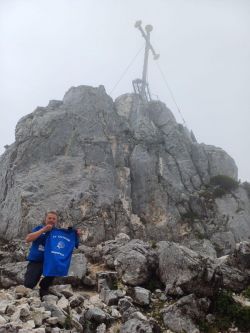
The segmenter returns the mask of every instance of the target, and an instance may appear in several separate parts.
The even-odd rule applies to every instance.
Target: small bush
[[[224,189],[220,187],[218,187],[213,190],[213,194],[214,198],[220,198],[226,194],[227,194],[227,191]]]
[[[231,292],[224,291],[220,291],[217,295],[214,304],[214,310],[216,317],[216,326],[221,330],[226,330],[234,323],[238,327],[240,331],[245,332],[250,332],[250,307],[245,307],[237,303],[233,298]]]
[[[201,332],[208,333],[217,333],[219,332],[217,328],[210,324],[205,321],[201,320],[199,322],[198,320],[198,325]]]
[[[243,296],[249,299],[250,299],[250,286],[247,286],[249,287],[245,289],[242,294],[243,294]]]
[[[151,240],[150,242],[152,249],[156,249],[157,247],[157,242],[155,240]]]
[[[211,178],[210,181],[211,185],[219,186],[219,187],[223,189],[227,192],[231,192],[230,191],[235,189],[239,186],[239,182],[232,178],[228,176],[224,175],[218,175],[216,176]]]
[[[64,328],[67,329],[72,329],[73,327],[72,320],[72,316],[70,307],[68,306],[66,310],[66,315],[64,324]]]

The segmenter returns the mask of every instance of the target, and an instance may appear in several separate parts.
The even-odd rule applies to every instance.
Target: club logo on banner
[[[56,247],[60,249],[63,249],[65,247],[65,243],[63,241],[59,241]]]

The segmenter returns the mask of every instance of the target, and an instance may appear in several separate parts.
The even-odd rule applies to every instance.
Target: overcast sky
[[[156,52],[160,54],[159,64],[166,77],[188,126],[194,133],[198,141],[222,147],[234,158],[239,169],[239,178],[250,181],[250,129],[250,0],[0,0],[0,108],[1,112],[0,133],[0,154],[4,151],[3,145],[13,143],[15,125],[21,117],[31,112],[38,106],[46,106],[51,99],[62,99],[64,94],[71,86],[86,85],[97,86],[104,85],[109,94],[126,68],[143,44],[143,40],[139,31],[134,28],[135,21],[140,19],[144,24],[151,24],[155,27],[151,35],[151,40]],[[150,57],[149,82],[153,97],[164,101],[173,112],[178,122],[182,122],[178,111],[152,57]],[[141,76],[143,59],[143,50],[136,59],[126,75],[111,95],[113,99],[124,93],[132,92],[131,80]]]

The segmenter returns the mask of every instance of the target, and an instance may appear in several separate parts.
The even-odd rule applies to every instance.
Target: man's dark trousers
[[[27,269],[24,278],[24,286],[32,289],[36,286],[40,279],[43,271],[43,262],[34,262],[30,261],[27,266]],[[45,295],[48,290],[49,287],[52,283],[55,277],[51,276],[47,276],[42,279],[39,284],[40,288],[40,294],[41,296]]]

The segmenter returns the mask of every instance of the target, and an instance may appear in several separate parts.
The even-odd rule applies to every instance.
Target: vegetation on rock
[[[214,314],[215,318],[214,322],[211,324],[205,321],[201,321],[199,324],[201,332],[208,333],[227,332],[230,327],[235,326],[242,332],[246,332],[246,333],[250,331],[250,307],[244,306],[238,303],[234,300],[231,292],[224,290],[220,290],[217,294],[213,301],[212,308],[212,313]]]
[[[214,196],[215,198],[220,197],[221,197],[226,194],[229,193],[234,190],[239,186],[239,182],[232,178],[228,176],[224,175],[218,175],[216,176],[211,178],[210,180],[210,184],[215,187],[213,191]]]

